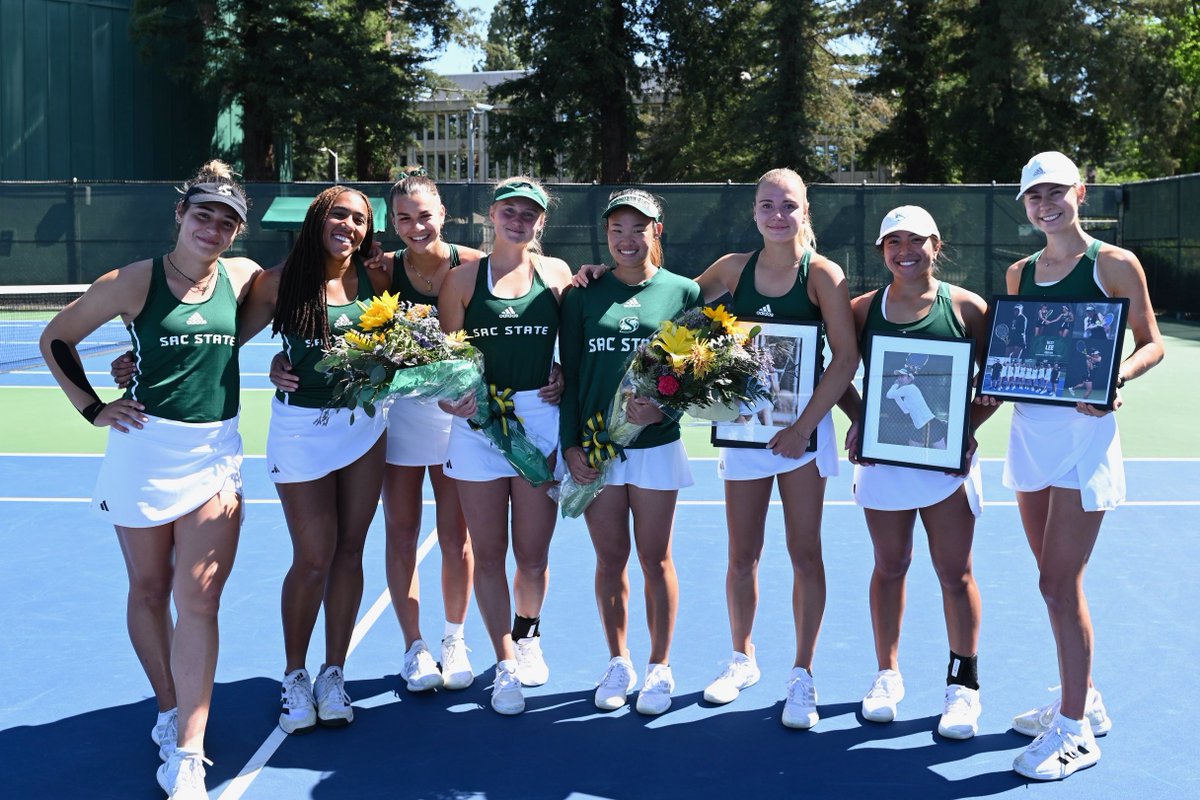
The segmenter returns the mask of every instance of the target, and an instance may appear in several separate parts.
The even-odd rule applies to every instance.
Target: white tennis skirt
[[[458,480],[476,482],[515,477],[517,473],[501,451],[480,431],[472,430],[464,417],[453,417],[443,474]],[[538,396],[538,389],[514,393],[515,414],[522,419],[526,436],[548,459],[558,446],[559,410],[557,405],[548,404]]]
[[[977,457],[972,460],[967,476],[950,475],[942,472],[884,464],[855,465],[853,491],[856,503],[866,509],[892,511],[920,509],[937,504],[952,495],[960,486],[965,488],[968,504],[974,516],[978,517],[982,512],[983,495],[981,469]]]
[[[414,398],[398,398],[388,410],[386,463],[400,466],[418,466],[441,465],[446,458],[453,416],[441,410],[436,402],[419,402]]]
[[[800,458],[790,458],[778,455],[765,448],[719,448],[718,475],[722,480],[755,480],[787,473],[816,461],[819,474],[823,477],[837,476],[839,467],[839,448],[831,414],[827,414],[817,425],[817,450],[804,453]]]
[[[195,510],[222,491],[230,491],[242,496],[242,443],[238,428],[238,417],[210,423],[187,423],[149,415],[142,428],[123,433],[111,428],[92,503],[93,510],[114,526],[134,528],[152,527],[169,523]]]
[[[1008,449],[1003,472],[1003,485],[1015,491],[1032,492],[1052,487],[1080,490],[1082,508],[1087,511],[1113,510],[1123,502],[1127,494],[1118,427],[1114,413],[1093,417],[1078,413],[1075,408],[1023,403],[1015,403]]]
[[[644,449],[627,449],[623,451],[625,459],[618,457],[609,462],[609,467],[605,477],[605,486],[629,485],[652,490],[676,490],[691,486],[694,482],[685,448],[681,439],[658,446]]]
[[[387,407],[378,408],[374,417],[369,417],[361,409],[355,410],[352,424],[349,409],[329,410],[326,423],[319,423],[323,410],[286,405],[276,398],[272,402],[272,409],[266,445],[266,460],[271,479],[276,483],[294,483],[315,480],[353,463],[369,451],[384,433],[387,417]]]

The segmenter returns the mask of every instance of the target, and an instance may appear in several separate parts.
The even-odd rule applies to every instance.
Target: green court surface
[[[1160,324],[1166,344],[1166,357],[1162,364],[1122,390],[1125,407],[1118,412],[1124,453],[1127,457],[1193,457],[1200,454],[1200,427],[1188,421],[1195,410],[1191,400],[1200,394],[1200,325],[1161,320]],[[5,421],[2,447],[5,452],[49,453],[103,453],[106,432],[85,426],[60,391],[52,387],[8,387],[0,387],[0,414]],[[264,453],[271,394],[268,390],[243,390],[242,425],[245,453],[255,455]],[[1003,406],[979,431],[980,454],[985,458],[1001,458],[1005,454],[1011,409]],[[713,456],[707,425],[684,426],[684,437],[691,457]],[[848,421],[838,410],[834,412],[839,439],[843,438]],[[116,396],[116,391],[100,393],[106,399]]]

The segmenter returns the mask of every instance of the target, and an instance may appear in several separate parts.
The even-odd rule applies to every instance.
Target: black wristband
[[[94,425],[95,421],[98,416],[106,406],[107,404],[99,400],[97,400],[80,411],[80,413],[89,423]]]

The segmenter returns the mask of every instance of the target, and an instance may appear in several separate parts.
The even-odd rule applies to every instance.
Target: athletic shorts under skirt
[[[1015,403],[1002,485],[1015,491],[1035,492],[1052,486],[1080,490],[1082,508],[1087,511],[1113,510],[1125,500],[1126,488],[1119,434],[1114,413],[1095,418],[1080,413],[1073,408],[1024,403]]]
[[[885,464],[855,465],[853,492],[856,503],[865,509],[892,511],[919,509],[934,505],[951,496],[961,486],[965,488],[968,504],[974,516],[978,517],[982,512],[983,489],[980,463],[975,456],[966,476],[957,476],[939,472]]]
[[[386,463],[399,466],[426,466],[443,464],[446,458],[453,416],[441,410],[436,402],[420,402],[414,398],[399,398],[393,402],[388,412]]]
[[[624,451],[625,460],[617,458],[612,461],[605,476],[605,486],[629,485],[652,490],[676,490],[691,486],[694,482],[689,466],[687,453],[680,439],[668,443],[645,449],[628,449]]]
[[[354,411],[354,422],[350,422],[350,409],[328,409],[327,422],[315,425],[324,409],[287,405],[273,398],[271,415],[266,445],[266,461],[271,479],[276,483],[294,483],[314,480],[350,465],[366,454],[384,433],[387,416],[386,407],[378,409],[374,417],[370,417],[360,409]]]
[[[471,429],[465,418],[455,417],[452,422],[446,459],[443,466],[446,475],[457,480],[480,482],[503,478],[517,477],[517,473],[501,451],[482,432]],[[547,403],[539,397],[537,389],[516,392],[513,396],[516,415],[522,419],[526,435],[547,458],[558,449],[559,406]]]
[[[222,491],[230,491],[242,496],[242,442],[238,429],[238,417],[212,422],[188,423],[149,415],[142,428],[123,433],[110,428],[107,446],[97,482],[92,506],[100,516],[113,525],[132,528],[152,527],[169,523],[195,510]]]
[[[827,414],[817,425],[817,450],[806,453],[799,458],[789,458],[772,453],[769,449],[745,448],[719,448],[718,475],[722,480],[754,480],[786,473],[816,461],[819,474],[823,477],[837,476],[839,465],[838,445],[831,414]]]

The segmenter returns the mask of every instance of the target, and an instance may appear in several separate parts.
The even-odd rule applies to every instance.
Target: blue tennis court
[[[528,712],[505,718],[487,708],[493,661],[474,606],[466,626],[477,681],[466,691],[410,695],[397,677],[404,645],[386,594],[382,513],[377,515],[367,545],[363,606],[346,673],[357,714],[353,726],[288,739],[276,727],[283,654],[278,595],[291,552],[281,510],[261,457],[246,460],[246,522],[222,611],[222,649],[207,743],[209,796],[227,798],[684,798],[728,795],[951,798],[1029,795],[1059,798],[1198,798],[1200,737],[1190,719],[1190,675],[1200,648],[1200,634],[1189,616],[1200,600],[1194,573],[1200,557],[1195,531],[1200,498],[1200,459],[1128,460],[1131,503],[1107,518],[1086,580],[1097,632],[1095,678],[1115,723],[1098,766],[1056,784],[1028,784],[1009,770],[1013,758],[1029,740],[1007,730],[1012,715],[1052,700],[1058,673],[1049,625],[1013,499],[1000,485],[1000,462],[985,461],[986,508],[975,533],[975,569],[984,605],[980,663],[983,711],[979,736],[963,743],[941,740],[934,731],[941,708],[947,652],[940,593],[919,533],[910,581],[901,662],[908,691],[895,724],[862,722],[857,707],[876,670],[866,597],[872,554],[862,513],[851,501],[849,464],[829,483],[823,530],[829,602],[814,667],[822,720],[811,732],[787,730],[778,722],[794,648],[790,603],[791,580],[778,504],[772,507],[760,576],[761,601],[755,636],[763,679],[729,706],[711,707],[700,696],[730,649],[724,593],[725,529],[721,487],[712,461],[693,460],[696,486],[681,493],[674,548],[682,589],[672,660],[677,686],[673,708],[660,718],[644,717],[628,708],[608,715],[594,710],[591,692],[608,659],[592,594],[593,551],[582,521],[561,520],[551,549],[551,587],[543,615],[543,646],[552,674],[547,686],[526,690]],[[3,559],[0,563],[5,656],[0,663],[0,783],[9,797],[158,798],[156,751],[149,738],[155,705],[125,632],[125,572],[113,532],[87,509],[99,456],[3,453],[0,458]],[[439,551],[423,536],[423,625],[430,631],[440,626]],[[631,647],[640,674],[648,651],[637,566],[632,568]],[[267,346],[246,352],[246,404],[265,403]],[[4,376],[7,384],[49,380],[35,371]],[[309,667],[317,667],[323,647],[318,623]],[[88,371],[106,372],[107,356],[88,360]]]

